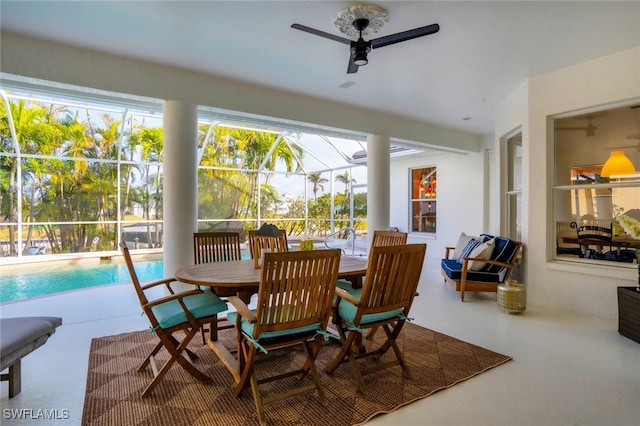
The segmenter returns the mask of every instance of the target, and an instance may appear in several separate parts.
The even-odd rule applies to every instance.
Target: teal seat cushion
[[[350,293],[354,290],[351,282],[343,279],[339,279],[336,283],[336,287],[340,288]],[[335,295],[334,295],[333,302],[334,306],[336,302],[339,296]]]
[[[336,286],[339,288],[349,291],[353,289],[352,283],[349,281],[343,279],[339,279],[338,281],[337,279]]]
[[[276,332],[264,332],[259,335],[257,340],[280,337],[302,333],[317,331],[321,330],[321,323],[315,323],[308,326],[295,328]],[[241,328],[244,334],[249,336],[253,336],[254,328],[254,324],[243,318],[241,320]],[[236,322],[237,312],[230,312],[227,316],[228,321],[235,325]],[[251,311],[255,313],[255,309]]]
[[[390,311],[372,314],[367,314],[362,317],[359,325],[363,325],[374,322],[386,320],[392,318],[401,317],[403,314],[403,309],[395,309]],[[357,307],[351,303],[345,300],[341,300],[338,306],[338,311],[341,318],[351,324],[352,324],[357,310]],[[353,289],[348,292],[359,300],[363,289]]]
[[[187,308],[193,315],[197,319],[203,318],[215,315],[228,309],[227,303],[223,301],[211,291],[204,291],[203,293],[185,297],[183,300]],[[187,321],[187,316],[177,300],[172,300],[150,308],[158,321],[161,328],[166,329]]]

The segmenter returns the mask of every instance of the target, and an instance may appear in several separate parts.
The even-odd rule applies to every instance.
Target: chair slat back
[[[397,245],[402,245],[407,243],[407,238],[408,234],[404,232],[376,230],[375,230],[374,231],[372,242],[372,247],[388,246]]]
[[[146,296],[143,290],[134,267],[130,252],[124,241],[120,243],[121,250],[135,290],[141,305],[146,305],[149,301]]]
[[[256,309],[257,322],[254,328],[254,338],[262,333],[280,331],[321,323],[323,330],[327,325],[333,301],[341,253],[339,249],[291,252],[266,253],[263,262]]]
[[[269,250],[273,252],[288,252],[288,242],[285,230],[281,229],[281,237],[265,237],[256,235],[257,230],[252,230],[248,232],[249,247],[250,253],[252,259],[259,259],[261,255],[262,249]]]
[[[613,227],[611,223],[608,226],[597,223],[587,223],[580,225],[573,221],[570,226],[576,229],[577,237],[580,244],[584,240],[596,240],[611,244],[613,235]]]
[[[198,232],[194,233],[193,237],[194,259],[196,264],[241,260],[240,232],[233,232],[221,231],[219,232]]]
[[[360,298],[361,305],[355,316],[354,321],[357,325],[363,315],[389,311],[402,308],[406,316],[409,312],[418,287],[426,250],[426,244],[404,244],[393,246],[372,247],[369,256],[367,273]]]

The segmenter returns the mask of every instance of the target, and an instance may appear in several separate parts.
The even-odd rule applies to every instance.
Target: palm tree
[[[56,129],[48,123],[50,116],[58,113],[60,109],[48,111],[39,103],[29,103],[22,100],[9,103],[10,111],[14,123],[17,141],[14,142],[9,126],[8,115],[3,102],[0,106],[0,114],[3,118],[0,122],[0,136],[2,143],[0,150],[8,152],[14,151],[16,142],[19,146],[20,152],[34,154],[52,154],[48,141],[57,135]],[[16,195],[21,189],[16,190],[18,165],[16,157],[5,157],[0,164],[1,171],[0,176],[3,182],[2,189],[0,193],[0,216],[5,216],[11,221],[17,221],[17,206]],[[31,198],[26,217],[33,219],[34,198],[36,191],[41,191],[42,179],[42,167],[36,172],[31,166],[42,165],[44,161],[37,162],[32,160],[22,166],[23,189],[30,185]],[[10,253],[15,255],[15,227],[9,227]],[[33,177],[37,172],[37,178]]]
[[[162,174],[161,167],[163,160],[163,128],[150,127],[148,128],[143,128],[137,135],[141,148],[141,159],[145,163],[143,180],[142,184],[144,193],[144,201],[143,205],[145,217],[147,220],[151,219],[151,210],[155,211],[154,219],[159,219],[161,206],[160,203],[162,191]],[[159,242],[159,227],[155,224],[155,237],[152,237],[151,230],[151,225],[147,221],[147,239],[148,244]],[[156,167],[156,173],[152,173],[151,167]]]
[[[341,183],[345,185],[345,194],[343,207],[343,211],[349,212],[349,201],[350,187],[351,183],[355,183],[355,179],[351,178],[348,171],[345,171],[344,173],[335,177],[335,181]]]
[[[324,191],[324,189],[323,184],[329,181],[328,180],[328,179],[321,177],[321,174],[317,172],[313,172],[308,175],[307,178],[308,181],[313,184],[312,193],[313,191],[314,197],[314,201],[317,201],[317,194],[318,190],[320,190]]]
[[[258,185],[268,184],[277,163],[285,166],[287,172],[299,172],[303,166],[297,162],[303,157],[303,150],[295,144],[289,146],[284,140],[280,140],[275,148],[271,150],[278,137],[273,133],[219,126],[214,129],[213,143],[208,144],[201,161],[200,166],[223,167],[222,170],[205,169],[201,176],[206,176],[207,180],[216,186],[208,188],[208,194],[199,195],[200,202],[205,203],[214,200],[218,202],[215,210],[228,212],[223,217],[249,217],[256,209]],[[262,172],[266,177],[262,183],[259,179],[260,173],[254,172],[265,162]],[[207,132],[201,129],[202,137]],[[213,209],[204,207],[208,210]]]
[[[345,171],[344,173],[335,177],[335,181],[341,183],[345,185],[345,196],[348,197],[349,192],[351,183],[356,183],[355,179],[351,178],[348,171]]]
[[[276,217],[276,215],[278,208],[281,203],[281,199],[276,187],[269,184],[261,184],[260,200],[261,202],[261,212],[264,219],[270,213],[272,218]]]

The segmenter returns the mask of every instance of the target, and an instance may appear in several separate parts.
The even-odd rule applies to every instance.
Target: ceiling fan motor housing
[[[362,66],[367,64],[368,62],[367,54],[371,51],[371,41],[365,41],[362,37],[362,31],[367,28],[369,24],[369,20],[364,18],[360,18],[353,21],[353,25],[359,32],[360,36],[357,41],[352,41],[350,49],[353,55],[353,61],[355,65]]]

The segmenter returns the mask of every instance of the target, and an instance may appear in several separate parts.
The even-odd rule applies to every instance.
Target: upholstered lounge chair
[[[9,381],[9,386],[8,397],[12,398],[21,392],[21,359],[46,343],[48,339],[62,323],[62,319],[58,317],[41,317],[31,316],[29,317],[20,317],[0,318],[0,352],[1,356],[0,365],[0,371],[8,370],[8,374],[1,374],[1,381]]]
[[[475,257],[461,256],[461,252],[454,255],[458,258],[449,258],[453,253],[454,247],[445,247],[445,257],[441,262],[441,272],[444,279],[453,289],[460,292],[461,301],[464,301],[465,291],[482,292],[497,292],[498,285],[508,279],[518,258],[522,243],[503,237],[482,234],[479,238],[481,243],[488,243],[494,246],[489,255],[485,253],[484,257]],[[476,271],[472,262],[479,262],[484,265]]]

